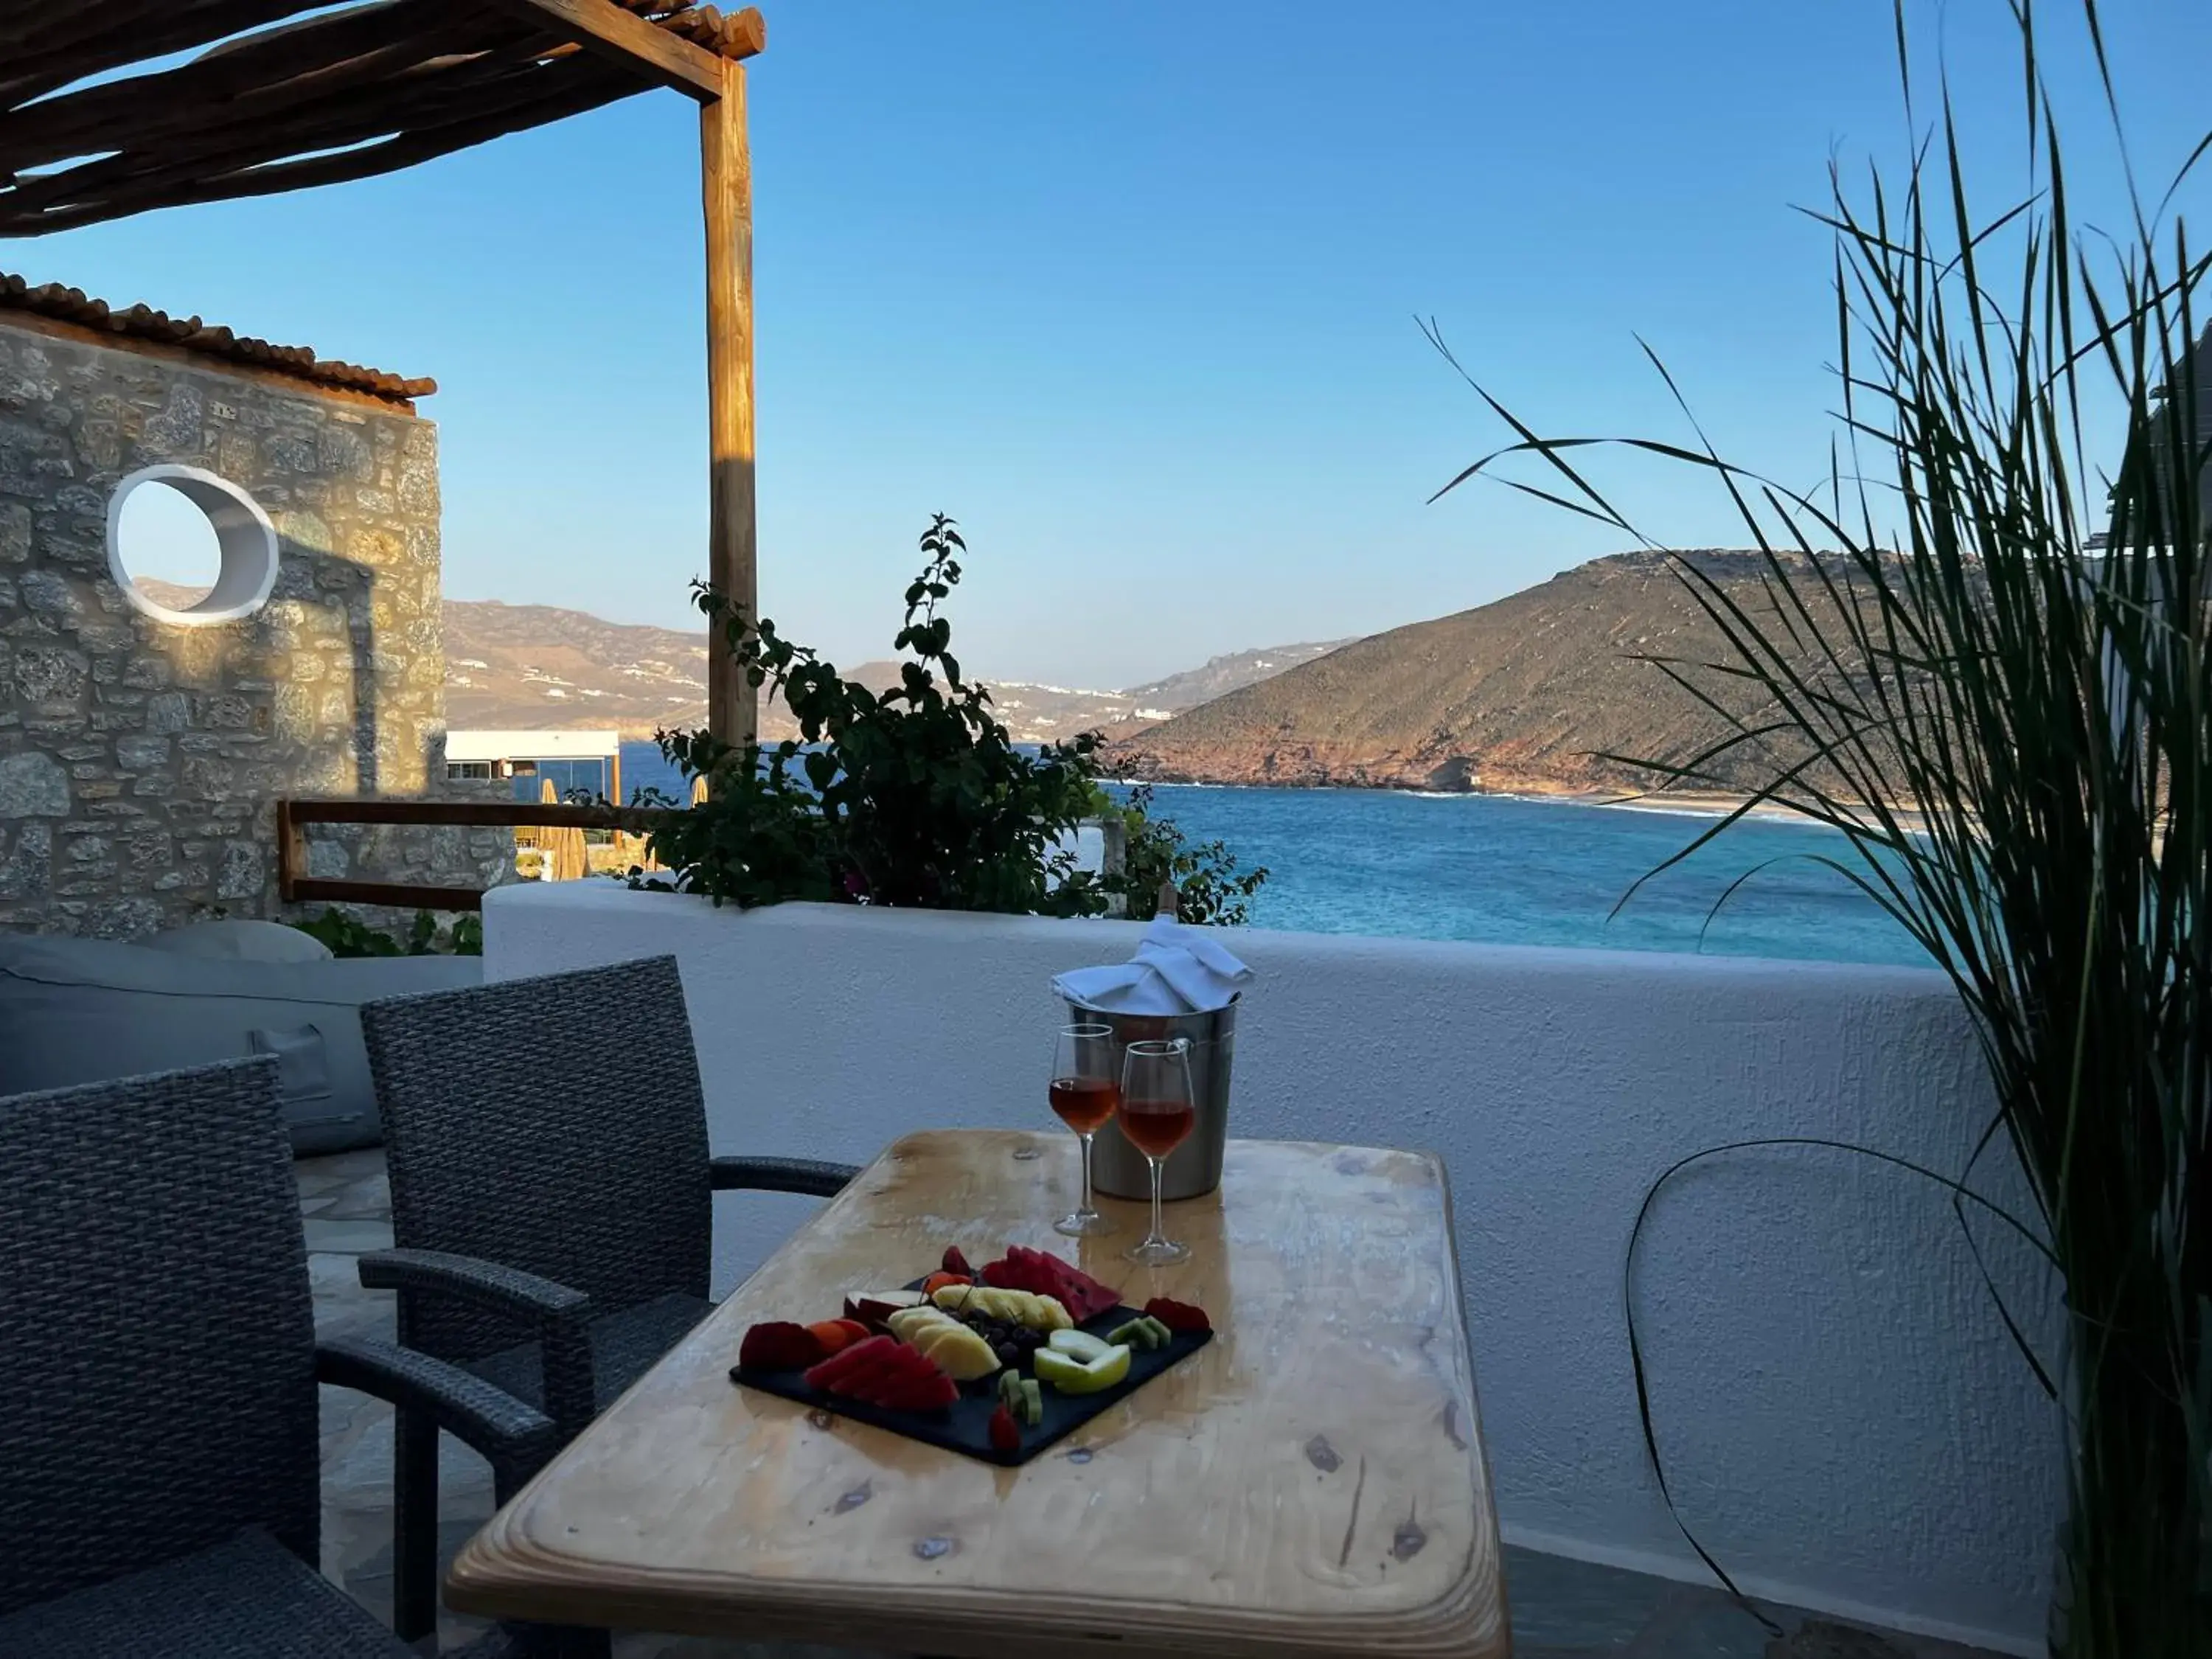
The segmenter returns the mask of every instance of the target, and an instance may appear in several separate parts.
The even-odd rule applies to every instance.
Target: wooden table
[[[1010,1654],[1490,1657],[1510,1653],[1498,1535],[1466,1341],[1444,1170],[1428,1155],[1306,1144],[1231,1141],[1219,1194],[1169,1206],[1169,1232],[1194,1247],[1192,1261],[1165,1270],[1135,1269],[1118,1256],[1141,1232],[1143,1206],[1102,1200],[1121,1229],[1078,1245],[1051,1232],[1048,1218],[1071,1207],[1075,1144],[1067,1135],[945,1131],[911,1134],[891,1146],[479,1533],[453,1567],[448,1599],[463,1611],[523,1619],[994,1659]],[[1217,1323],[1216,1341],[1020,1469],[1001,1469],[732,1384],[727,1376],[744,1330],[758,1319],[833,1316],[844,1293],[911,1279],[955,1242],[980,1263],[1012,1242],[1064,1251],[1139,1304],[1156,1292],[1200,1303]]]

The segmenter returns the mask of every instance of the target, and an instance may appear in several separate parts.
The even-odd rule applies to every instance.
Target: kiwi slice
[[[1173,1340],[1173,1333],[1157,1318],[1148,1316],[1139,1316],[1120,1325],[1107,1340],[1111,1344],[1126,1344],[1146,1351],[1154,1351],[1168,1346]]]

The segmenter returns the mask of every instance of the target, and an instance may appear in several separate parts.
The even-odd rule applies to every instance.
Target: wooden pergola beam
[[[650,23],[608,0],[486,0],[489,4],[544,27],[653,82],[684,93],[704,103],[722,96],[724,64],[761,51],[764,34],[758,11],[750,9],[725,27],[722,52],[713,52]]]

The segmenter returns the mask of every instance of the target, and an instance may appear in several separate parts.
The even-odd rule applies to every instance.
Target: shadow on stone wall
[[[0,325],[0,927],[125,937],[213,914],[276,915],[276,801],[312,796],[446,796],[436,428],[412,414]],[[135,469],[167,461],[205,468],[252,495],[278,532],[281,559],[270,601],[241,622],[182,629],[140,611],[108,569],[105,520],[117,485]],[[342,855],[350,875],[382,879],[382,869],[444,868],[449,885],[478,878],[426,829]]]

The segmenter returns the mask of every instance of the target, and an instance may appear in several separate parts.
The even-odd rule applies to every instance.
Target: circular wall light
[[[188,465],[164,464],[131,472],[118,483],[107,505],[106,547],[111,576],[134,608],[161,623],[193,628],[228,623],[250,616],[267,603],[277,574],[278,539],[274,526],[258,504],[243,489],[212,472]],[[143,587],[127,562],[123,522],[125,505],[135,490],[146,484],[158,484],[181,495],[204,514],[216,536],[221,564],[213,585],[204,595],[189,604],[167,605]]]

